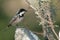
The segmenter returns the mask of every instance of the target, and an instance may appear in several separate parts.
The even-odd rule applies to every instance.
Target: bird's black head
[[[27,10],[22,8],[23,9],[18,10],[17,14],[15,14],[20,16],[18,17],[23,17],[25,13],[26,11],[27,13]]]
[[[22,8],[21,10],[20,8],[20,12],[24,12],[23,11],[27,12],[27,10]]]
[[[22,8],[23,9],[18,10],[18,13],[16,14],[20,14],[22,12],[27,12],[27,10]]]

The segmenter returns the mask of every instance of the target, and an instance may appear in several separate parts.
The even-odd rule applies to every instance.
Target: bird
[[[24,14],[28,11],[26,9],[22,8],[18,10],[15,16],[13,16],[8,25],[8,27],[13,26],[17,26],[17,24],[23,20],[24,16]]]

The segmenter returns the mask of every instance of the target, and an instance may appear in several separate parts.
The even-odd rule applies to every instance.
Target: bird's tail
[[[9,27],[13,25],[9,24],[8,27]]]

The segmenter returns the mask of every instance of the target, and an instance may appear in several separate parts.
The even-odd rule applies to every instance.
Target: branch
[[[53,25],[53,22],[51,18],[51,12],[50,12],[50,2],[51,2],[51,0],[45,0],[46,1],[42,0],[37,3],[36,1],[36,4],[38,4],[39,5],[39,8],[37,8],[38,6],[35,5],[34,3],[29,3],[29,2],[32,2],[32,0],[29,1],[26,1],[28,5],[29,4],[30,7],[35,10],[35,14],[39,15],[37,16],[38,18],[41,19],[41,22],[40,22],[42,26],[43,29],[43,32],[44,32],[44,36],[47,36],[49,40],[51,40],[51,38],[50,37],[52,37],[52,40],[56,39],[53,37],[53,34],[49,33],[48,33],[53,31],[54,34],[54,33],[58,40],[58,36],[57,33],[55,32],[55,30],[54,30],[54,25]],[[51,27],[51,29],[52,31],[49,31],[49,29],[48,28]],[[42,10],[44,10],[42,11]],[[47,17],[47,16],[49,16]],[[46,19],[46,18],[48,18]],[[37,0],[38,1],[38,0]],[[34,1],[35,2],[35,1]],[[42,2],[41,2],[42,1]],[[40,3],[39,2],[40,2]],[[34,5],[33,5],[34,4]],[[34,5],[35,5],[35,6]],[[36,6],[36,7],[35,6]],[[48,20],[47,20],[48,19]],[[48,27],[47,26],[48,26]],[[49,31],[49,32],[48,32]],[[39,33],[38,34],[39,34]],[[52,36],[51,36],[52,35]]]

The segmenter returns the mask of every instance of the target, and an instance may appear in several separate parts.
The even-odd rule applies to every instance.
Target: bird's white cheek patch
[[[18,15],[23,16],[21,15],[25,13],[26,12],[22,12]]]

